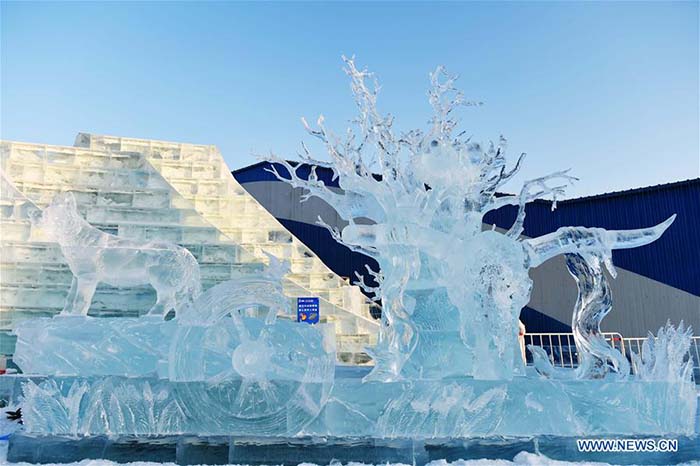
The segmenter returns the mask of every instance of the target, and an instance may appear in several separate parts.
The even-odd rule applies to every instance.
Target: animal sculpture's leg
[[[157,300],[153,307],[148,312],[149,315],[164,315],[169,311],[175,307],[175,288],[173,285],[173,280],[171,275],[163,272],[163,268],[160,264],[149,268],[149,280],[151,285],[155,290],[157,294]]]
[[[92,274],[89,275],[76,277],[74,279],[76,283],[75,288],[75,293],[72,302],[68,303],[71,306],[66,313],[74,315],[87,315],[98,281],[96,276]]]
[[[174,291],[171,289],[164,290],[156,288],[157,297],[157,301],[148,312],[149,315],[163,315],[175,308],[175,302]]]
[[[73,276],[70,290],[68,294],[63,308],[61,312],[64,315],[72,313],[72,309],[74,308],[77,290],[78,286],[78,282],[77,277]]]

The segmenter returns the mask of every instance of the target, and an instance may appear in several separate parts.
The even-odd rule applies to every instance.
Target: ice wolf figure
[[[72,284],[62,314],[67,315],[87,315],[98,282],[117,286],[132,286],[150,284],[157,292],[157,301],[147,313],[164,315],[197,297],[201,292],[200,270],[197,261],[189,251],[175,244],[162,241],[144,241],[122,238],[104,232],[92,226],[79,214],[73,193],[57,194],[47,207],[33,218],[34,225],[44,230],[50,238],[58,243],[73,275]]]

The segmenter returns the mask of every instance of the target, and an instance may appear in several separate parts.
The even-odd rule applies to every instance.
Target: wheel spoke
[[[241,343],[247,342],[251,339],[249,331],[246,326],[243,317],[239,314],[238,310],[233,310],[230,314],[232,320],[234,324],[234,326],[238,333]]]
[[[208,379],[207,378],[207,383],[213,385],[217,385],[221,383],[235,378],[237,374],[231,369],[226,370],[222,372]]]
[[[253,396],[252,392],[253,387],[256,382],[250,379],[243,378],[235,398],[231,406],[238,412],[242,414],[250,407]]]
[[[294,366],[279,364],[272,362],[270,366],[269,372],[273,373],[273,378],[279,378],[285,380],[290,380],[300,382],[304,379],[305,370],[298,368]]]

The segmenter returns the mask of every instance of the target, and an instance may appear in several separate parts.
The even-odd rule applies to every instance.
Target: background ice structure
[[[322,437],[426,440],[505,436],[657,435],[693,433],[697,399],[687,355],[690,331],[669,325],[648,341],[632,375],[629,362],[602,339],[599,323],[612,308],[604,267],[614,276],[611,250],[642,246],[658,239],[673,221],[673,217],[656,226],[628,231],[608,231],[598,228],[566,227],[539,238],[522,238],[526,202],[549,194],[556,200],[574,178],[562,171],[526,182],[518,195],[500,195],[496,191],[519,171],[524,155],[507,170],[504,139],[485,146],[452,134],[456,124],[450,115],[464,100],[441,68],[432,74],[429,95],[434,112],[428,132],[414,130],[397,137],[392,130],[393,118],[379,115],[376,105],[377,92],[366,84],[370,75],[345,59],[359,111],[358,131],[341,140],[329,133],[321,116],[317,129],[306,128],[325,145],[332,162],[317,161],[305,147],[304,162],[332,169],[344,193],[331,192],[312,170],[307,180],[297,176],[296,165],[274,157],[272,171],[281,179],[329,202],[349,223],[340,231],[329,228],[336,241],[376,258],[382,271],[368,271],[373,280],[360,278],[362,287],[375,293],[383,308],[379,345],[370,349],[375,365],[367,376],[336,369],[333,332],[324,325],[299,325],[288,318],[291,309],[279,283],[285,266],[271,258],[269,270],[220,284],[198,296],[196,264],[168,244],[131,244],[95,231],[72,210],[70,196],[60,196],[38,220],[50,227],[49,218],[69,218],[62,244],[79,244],[78,237],[96,238],[82,257],[80,248],[64,249],[77,281],[77,295],[57,318],[26,321],[17,327],[17,360],[24,372],[50,377],[24,383],[22,403],[28,433],[47,435],[212,435],[274,437]],[[538,375],[526,374],[517,340],[519,311],[528,302],[531,288],[527,270],[564,253],[580,294],[571,319],[580,363],[576,370],[557,371],[539,348],[532,348]],[[99,263],[97,276],[87,271],[88,282],[126,277],[101,275],[103,263],[129,267],[131,260],[149,264],[147,279],[155,286],[165,281],[163,307],[139,319],[89,318],[82,310],[90,288],[80,285],[85,263]],[[482,231],[482,215],[507,204],[519,209],[514,224],[506,232]],[[186,282],[193,292],[180,299],[179,287]],[[168,320],[163,315],[174,308],[175,318]]]

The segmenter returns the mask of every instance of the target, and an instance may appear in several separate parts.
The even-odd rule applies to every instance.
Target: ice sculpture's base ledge
[[[616,464],[629,463],[629,453],[579,453],[574,438],[549,436],[521,438],[477,438],[466,440],[369,439],[312,437],[266,439],[220,436],[199,437],[195,436],[110,437],[104,436],[81,437],[35,436],[16,434],[10,438],[7,461],[14,463],[26,462],[31,464],[76,462],[88,459],[105,459],[120,463],[143,461],[184,464],[298,464],[302,463],[331,464],[334,459],[344,464],[352,462],[368,464],[426,464],[431,461],[444,459],[450,461],[488,458],[511,460],[521,451],[538,452],[549,458],[567,462],[583,461]],[[700,436],[678,437],[678,451],[673,453],[641,453],[634,456],[634,464],[674,464],[690,462],[700,457]]]
[[[549,435],[579,437],[589,435],[691,435],[694,431],[698,399],[695,385],[691,383],[647,382],[631,379],[623,381],[591,380],[556,380],[528,377],[517,377],[510,381],[487,381],[468,378],[390,383],[364,383],[358,378],[336,379],[330,398],[319,416],[303,431],[307,434],[341,437],[427,438],[522,437]]]
[[[387,383],[363,383],[361,378],[346,372],[344,377],[336,377],[333,388],[321,412],[305,420],[298,418],[298,410],[277,413],[274,423],[264,424],[238,419],[219,413],[175,409],[183,400],[183,392],[191,397],[209,390],[211,386],[203,383],[173,382],[159,379],[112,377],[77,378],[49,378],[32,382],[24,379],[24,397],[24,407],[26,432],[38,435],[77,434],[151,435],[248,436],[271,438],[312,437],[406,439],[467,439],[481,437],[528,437],[542,435],[577,437],[597,435],[692,435],[695,428],[697,405],[696,385],[689,383],[644,382],[640,381],[561,380],[521,377],[508,381],[483,381],[466,378],[437,381],[422,381]],[[34,408],[66,399],[75,383],[81,385],[81,414],[76,422],[48,420]],[[120,413],[137,412],[153,412],[150,423],[125,421]],[[17,377],[11,399],[19,400],[22,377]],[[100,401],[106,388],[111,392],[125,395]],[[87,422],[83,409],[90,409],[92,422]],[[150,398],[138,395],[147,392],[159,394]],[[56,426],[65,426],[63,431],[56,430]],[[59,412],[70,411],[64,407]]]

